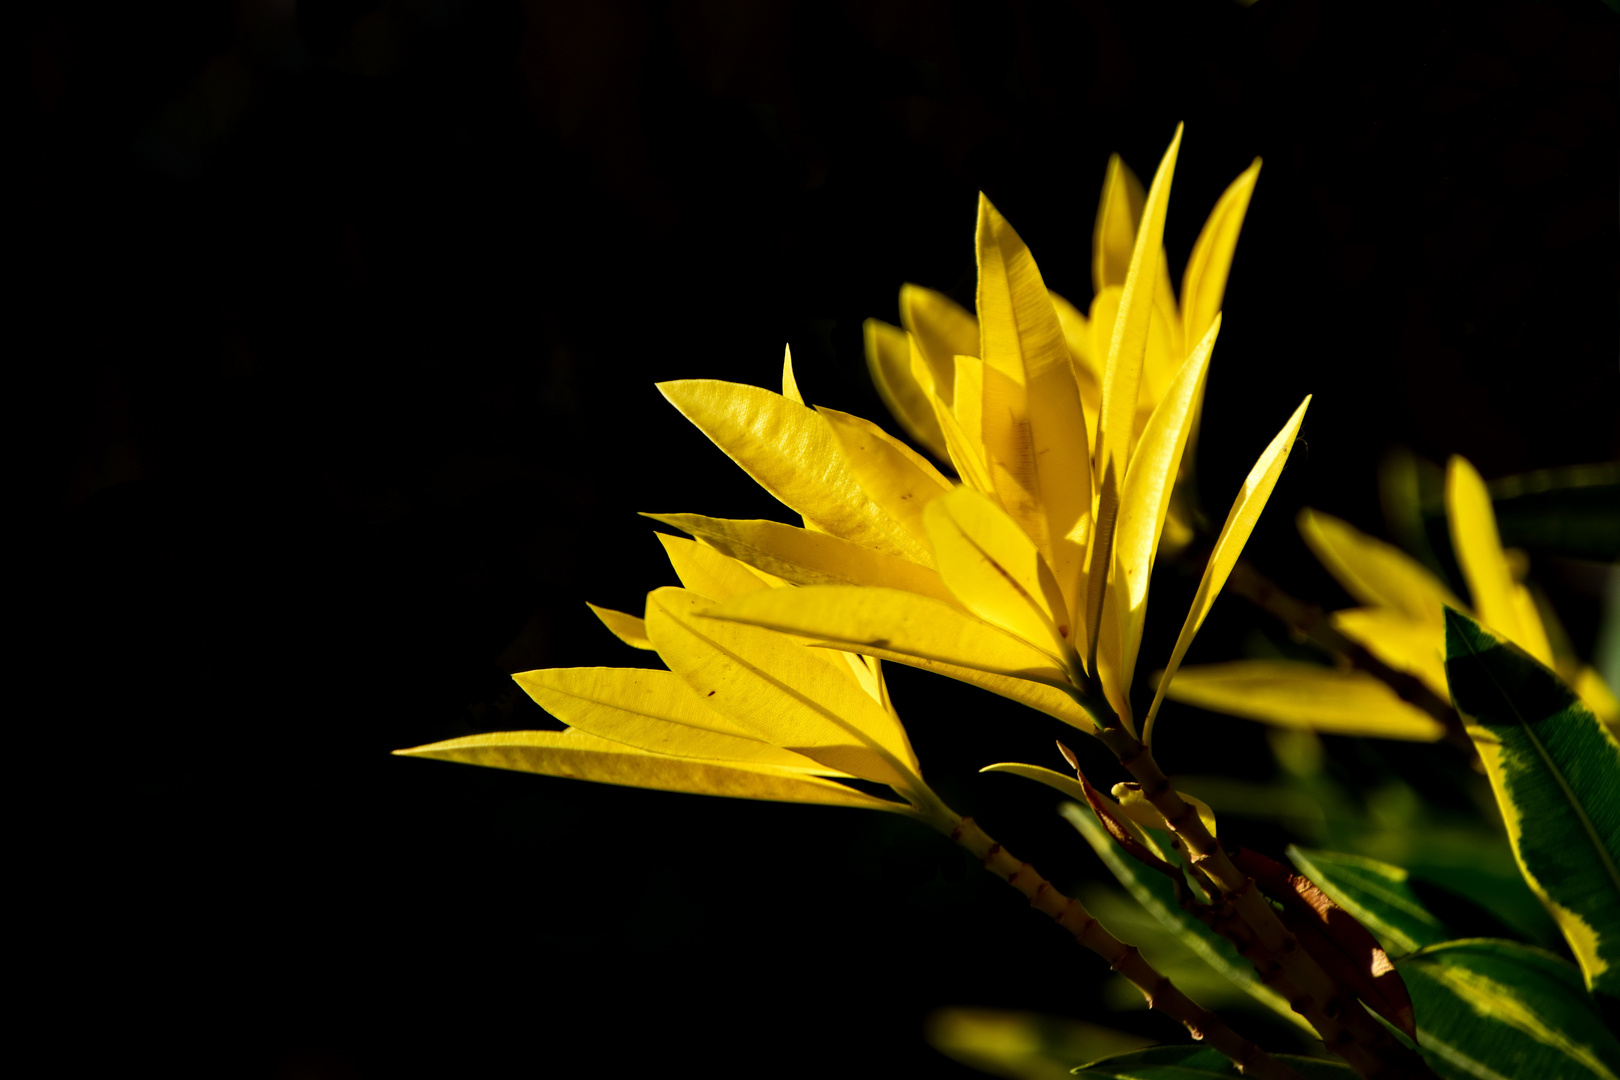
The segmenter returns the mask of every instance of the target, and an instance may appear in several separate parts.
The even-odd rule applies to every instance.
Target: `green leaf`
[[[1467,616],[1447,608],[1447,670],[1452,699],[1478,749],[1502,813],[1514,853],[1524,877],[1560,926],[1591,990],[1620,998],[1620,769],[1620,744],[1557,674]]]
[[[1449,936],[1439,919],[1428,911],[1409,884],[1407,871],[1397,866],[1356,855],[1309,850],[1291,846],[1286,850],[1290,861],[1377,936],[1389,954],[1397,957],[1443,941]]]
[[[1418,1045],[1433,1068],[1444,1077],[1507,1080],[1522,1077],[1594,1078],[1614,1080],[1620,1067],[1620,1046],[1583,990],[1579,974],[1570,964],[1537,949],[1509,941],[1470,939],[1434,945],[1395,962],[1414,1001],[1419,1027]]]
[[[1130,894],[1167,929],[1208,964],[1275,1013],[1308,1032],[1312,1032],[1307,1023],[1292,1010],[1285,999],[1262,982],[1249,963],[1242,958],[1232,944],[1179,907],[1172,881],[1126,858],[1089,810],[1075,804],[1065,804],[1059,811],[1082,835]]]
[[[1242,1075],[1231,1061],[1212,1048],[1190,1046],[1160,1046],[1103,1059],[1074,1070],[1077,1076],[1115,1077],[1119,1080],[1194,1080],[1201,1077],[1238,1077]],[[1291,1068],[1305,1080],[1353,1080],[1357,1075],[1350,1067],[1342,1063],[1293,1055],[1278,1055],[1271,1057]]]

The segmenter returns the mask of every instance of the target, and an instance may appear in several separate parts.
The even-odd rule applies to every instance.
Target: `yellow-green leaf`
[[[1145,196],[1140,182],[1117,153],[1109,159],[1093,233],[1093,256],[1092,271],[1094,292],[1101,293],[1105,288],[1123,284],[1129,271]]]
[[[844,464],[841,448],[826,419],[809,408],[760,388],[714,380],[680,380],[658,384],[667,399],[770,493],[805,518],[806,526],[901,557],[926,558],[926,551],[865,495]]]
[[[1457,611],[1446,611],[1447,672],[1453,701],[1482,759],[1523,876],[1558,923],[1591,989],[1620,1000],[1620,744],[1555,672],[1501,635]]]
[[[1061,664],[1070,650],[1065,637],[1068,628],[1055,622],[1065,618],[1065,604],[1036,547],[1013,520],[986,496],[963,486],[930,502],[925,517],[940,579],[961,604],[976,615],[1038,647]]]
[[[932,569],[823,533],[816,533],[774,521],[718,519],[694,514],[642,514],[695,536],[721,553],[794,584],[834,584],[877,585],[907,590],[949,601],[952,595]]]
[[[1121,812],[1138,825],[1167,832],[1172,831],[1162,813],[1151,803],[1138,785],[1134,783],[1120,783],[1114,785],[1110,793],[1117,802]],[[1178,792],[1183,801],[1194,807],[1211,836],[1218,835],[1215,814],[1208,804],[1193,796]]]
[[[1063,669],[1039,648],[949,604],[934,599],[888,589],[841,586],[812,586],[741,596],[706,611],[708,617],[752,624],[861,652],[906,661],[913,658],[1047,684],[1060,689],[1069,685]]]
[[[646,614],[649,635],[665,662],[695,690],[704,703],[755,736],[852,775],[907,791],[914,787],[920,770],[903,729],[853,678],[840,657],[805,648],[791,639],[753,626],[702,617],[710,601],[685,590],[664,587],[649,595]],[[759,595],[798,593],[798,589],[762,590]]]
[[[677,757],[750,764],[819,775],[838,776],[846,774],[760,740],[704,704],[685,681],[669,670],[600,667],[543,669],[515,674],[513,679],[544,711],[587,734],[653,753]]]
[[[617,743],[571,730],[506,732],[464,737],[393,752],[398,755],[422,757],[639,788],[749,799],[842,806],[908,812],[904,805],[880,799],[817,777],[770,767],[704,761],[651,754]]]
[[[928,394],[912,375],[910,338],[904,330],[875,319],[867,319],[863,325],[866,356],[870,375],[881,399],[909,435],[942,460],[948,460],[948,452]]]
[[[637,649],[652,650],[653,646],[646,636],[645,624],[643,619],[638,616],[590,604],[586,604],[606,628],[623,642]]]
[[[1455,455],[1447,462],[1446,501],[1452,541],[1457,560],[1481,620],[1533,655],[1542,663],[1551,666],[1553,659],[1548,639],[1526,588],[1513,577],[1499,537],[1488,491],[1478,472],[1467,460]]]
[[[1431,742],[1443,736],[1445,727],[1430,715],[1400,699],[1384,682],[1362,671],[1333,669],[1294,661],[1251,660],[1180,668],[1166,694],[1161,677],[1159,694],[1187,704],[1281,726],[1335,734],[1358,735]]]
[[[1049,293],[1067,344],[1088,435],[1095,432],[1100,404],[1103,362],[1106,358],[1106,341],[1100,353],[1094,343],[1094,329],[1090,319],[1070,302],[1056,293]],[[1117,311],[1118,286],[1110,289],[1114,301],[1108,312]],[[1098,305],[1094,299],[1092,307],[1093,315],[1098,314]]]
[[[1229,511],[1204,572],[1145,721],[1143,735],[1145,741],[1151,739],[1152,727],[1162,700],[1185,654],[1236,562],[1280,476],[1311,399],[1309,394],[1257,460]]]
[[[1392,545],[1362,533],[1343,520],[1306,508],[1297,517],[1298,531],[1321,563],[1355,599],[1363,603],[1392,609],[1431,626],[1435,632],[1435,651],[1439,651],[1444,606],[1462,607],[1455,595],[1420,563]]]
[[[1261,166],[1261,159],[1257,159],[1226,188],[1207,219],[1192,250],[1182,280],[1181,308],[1185,340],[1195,341],[1201,338],[1220,311],[1231,264],[1244,219]]]

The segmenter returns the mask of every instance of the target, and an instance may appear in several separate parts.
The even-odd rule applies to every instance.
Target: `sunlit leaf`
[[[1257,159],[1228,186],[1207,219],[1192,250],[1182,280],[1181,307],[1185,340],[1190,342],[1200,340],[1220,311],[1231,264],[1246,213],[1261,167],[1261,159]]]
[[[1452,699],[1481,756],[1522,873],[1558,923],[1591,988],[1620,999],[1620,785],[1620,743],[1556,674],[1524,651],[1463,614],[1447,610],[1447,667]]]
[[[1393,546],[1365,534],[1340,519],[1307,508],[1299,513],[1297,523],[1300,533],[1317,558],[1352,596],[1362,603],[1390,609],[1440,630],[1443,606],[1463,607],[1457,597],[1420,563]],[[1441,648],[1437,633],[1435,649]]]
[[[852,775],[907,791],[920,771],[901,724],[858,685],[840,659],[754,627],[701,617],[710,602],[685,590],[664,587],[648,595],[647,630],[663,660],[693,688],[705,704],[755,736]],[[797,589],[763,590],[757,595],[796,593]]]
[[[1320,886],[1378,937],[1391,956],[1399,957],[1423,947],[1438,944],[1450,937],[1441,921],[1431,913],[1410,886],[1408,872],[1402,868],[1358,855],[1312,850],[1291,846],[1286,854],[1299,870]]]
[[[1113,786],[1111,793],[1123,813],[1139,825],[1167,832],[1171,830],[1164,816],[1148,799],[1139,785],[1133,782],[1122,782]],[[1195,809],[1211,836],[1218,836],[1216,816],[1210,806],[1201,799],[1178,791],[1179,796]]]
[[[1275,486],[1285,464],[1311,399],[1308,394],[1290,419],[1257,460],[1232,506],[1215,544],[1147,716],[1143,733],[1144,741],[1150,740],[1157,712],[1187,650],[1225,583]]]
[[[870,376],[881,400],[910,436],[942,460],[949,458],[945,442],[928,395],[912,374],[909,337],[903,329],[869,318],[863,325],[865,349]]]
[[[912,335],[933,376],[933,384],[946,407],[954,407],[954,357],[958,355],[977,355],[980,337],[977,321],[973,314],[942,293],[912,284],[906,284],[901,288],[900,305],[902,325]]]
[[[767,584],[741,563],[710,547],[685,538],[657,532],[657,537],[683,586],[695,593],[715,601],[727,600],[734,596],[766,588]]]
[[[874,797],[824,779],[773,767],[704,761],[655,755],[578,731],[521,731],[469,736],[393,752],[398,755],[424,757],[496,768],[649,789],[749,799],[857,807],[905,812],[906,806]]]
[[[677,674],[664,670],[599,667],[542,669],[515,674],[513,679],[538,705],[560,721],[591,735],[661,755],[765,766],[829,776],[846,774],[758,739],[724,716],[707,707]]]
[[[925,517],[941,580],[958,601],[973,614],[1035,645],[1060,662],[1069,648],[1065,640],[1066,628],[1053,624],[1066,616],[1065,604],[1034,544],[1010,517],[987,497],[964,486],[931,502]]]
[[[1539,950],[1513,942],[1471,938],[1435,945],[1395,961],[1412,995],[1419,1024],[1418,1046],[1431,1066],[1445,1078],[1493,1080],[1545,1077],[1615,1080],[1620,1066],[1620,1046],[1582,989],[1577,972],[1565,962]]]
[[[906,590],[948,601],[952,597],[934,570],[824,533],[816,533],[774,521],[718,519],[694,514],[642,514],[700,538],[721,553],[795,584],[843,584],[878,585]]]
[[[1395,608],[1357,608],[1333,612],[1329,618],[1333,627],[1348,638],[1360,644],[1379,660],[1393,668],[1416,676],[1432,691],[1443,699],[1447,693],[1444,670],[1444,639],[1443,624],[1416,620]]]
[[[607,628],[611,632],[623,642],[635,648],[643,650],[652,650],[653,646],[646,636],[644,620],[640,617],[615,610],[588,604],[589,608]]]
[[[866,495],[844,465],[841,447],[827,420],[815,411],[760,388],[714,380],[682,380],[657,384],[663,395],[765,489],[790,508],[804,516],[807,526],[895,555],[926,562],[926,550]]]
[[[783,382],[782,397],[801,405],[805,405],[805,400],[799,389],[793,370],[790,345],[784,349],[783,373],[782,384]]]
[[[1363,671],[1334,669],[1296,661],[1274,660],[1249,660],[1181,668],[1166,696],[1183,703],[1285,727],[1302,728],[1328,734],[1355,735],[1431,742],[1442,737],[1445,729],[1434,717],[1399,698],[1386,683]]]
[[[910,534],[926,551],[927,543],[922,514],[928,502],[952,488],[952,483],[931,464],[905,444],[865,419],[819,406],[817,410],[827,419],[843,450],[846,466],[864,492]],[[943,461],[950,458],[942,440],[940,455]]]
[[[1114,536],[1115,580],[1110,587],[1120,622],[1120,697],[1125,697],[1133,677],[1147,609],[1149,581],[1191,425],[1193,405],[1206,374],[1219,327],[1219,314],[1206,334],[1186,360],[1151,417],[1128,469]]]
[[[746,623],[864,652],[869,648],[885,650],[882,655],[904,661],[910,657],[1044,683],[1059,688],[1069,685],[1063,669],[1039,648],[951,605],[933,599],[889,589],[843,586],[811,586],[797,589],[770,590],[736,598],[706,611],[708,618]]]
[[[1123,285],[1129,270],[1145,197],[1140,181],[1116,153],[1109,158],[1093,234],[1092,276],[1094,292],[1098,293],[1110,286]]]
[[[1446,485],[1447,511],[1454,551],[1481,621],[1490,626],[1548,666],[1553,663],[1550,645],[1525,586],[1514,579],[1503,551],[1486,486],[1475,468],[1462,457],[1454,456],[1448,462]]]

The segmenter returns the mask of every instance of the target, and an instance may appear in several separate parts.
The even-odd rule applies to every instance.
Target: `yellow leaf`
[[[842,660],[754,626],[701,617],[710,602],[682,589],[662,588],[648,596],[647,630],[662,659],[696,691],[706,704],[757,737],[847,773],[904,791],[917,790],[920,771],[902,726],[856,683]],[[805,589],[762,590],[760,594],[794,595]]]
[[[1083,572],[1083,548],[1067,538],[1090,513],[1090,458],[1087,428],[1063,327],[1031,253],[1013,228],[981,194],[978,230],[980,356],[984,364],[984,405],[981,416],[984,445],[990,461],[1006,466],[1014,485],[996,483],[1003,505],[1047,558],[1066,597],[1073,597]]]
[[[928,394],[911,373],[910,339],[905,331],[875,319],[867,319],[863,325],[866,356],[873,383],[885,405],[910,436],[942,460],[948,460],[948,452]]]
[[[1100,293],[1109,286],[1123,285],[1129,270],[1145,197],[1141,184],[1117,153],[1109,159],[1093,233],[1093,258],[1092,271],[1094,292]]]
[[[1106,357],[1106,341],[1100,354],[1094,344],[1095,331],[1091,321],[1072,304],[1056,293],[1050,293],[1052,302],[1059,319],[1070,355],[1071,363],[1088,435],[1088,456],[1090,434],[1096,430],[1101,391],[1102,364]],[[1118,286],[1111,289],[1114,301],[1110,311],[1117,311]],[[1098,310],[1094,300],[1093,311]]]
[[[783,368],[783,385],[782,396],[800,405],[804,405],[805,401],[797,385],[792,366],[790,346],[785,346]]]
[[[1620,702],[1598,671],[1589,666],[1582,665],[1578,668],[1570,682],[1572,689],[1592,710],[1599,720],[1605,724],[1615,735],[1620,736]]]
[[[949,410],[936,398],[936,413],[950,449],[951,459],[962,481],[988,495],[995,495],[983,445],[980,413],[983,401],[983,367],[977,358],[965,354],[955,357],[955,408]],[[914,371],[919,363],[914,354]]]
[[[1390,608],[1359,608],[1333,612],[1329,619],[1336,630],[1364,647],[1377,658],[1392,668],[1416,676],[1442,700],[1448,700],[1449,694],[1444,667],[1444,629],[1412,618],[1401,611]]]
[[[425,757],[510,770],[649,789],[771,801],[794,802],[909,812],[904,805],[879,799],[824,779],[767,767],[702,761],[653,755],[576,731],[522,731],[470,736],[393,752],[398,755]]]
[[[658,384],[667,399],[770,493],[805,518],[806,526],[901,557],[926,558],[926,551],[866,496],[845,466],[838,441],[825,418],[814,411],[771,392],[755,387],[713,380],[680,380]]]
[[[975,316],[944,294],[908,283],[901,289],[900,306],[902,325],[914,338],[933,376],[933,383],[947,407],[954,407],[954,357],[959,354],[976,355],[980,336]]]
[[[1250,166],[1231,183],[1221,196],[1206,221],[1193,248],[1183,275],[1181,301],[1184,339],[1192,342],[1201,338],[1220,310],[1232,260],[1246,213],[1261,166],[1261,160],[1257,157]]]
[[[1168,832],[1172,831],[1167,821],[1162,814],[1147,798],[1138,784],[1126,782],[1114,785],[1110,792],[1122,813],[1138,825]],[[1217,835],[1216,816],[1208,804],[1193,796],[1178,792],[1181,799],[1195,809],[1209,833],[1213,836]]]
[[[1070,685],[1063,669],[1039,648],[953,606],[933,599],[889,589],[841,586],[812,586],[739,597],[706,611],[708,617],[747,623],[902,662],[924,660],[1047,684],[1062,690]]]
[[[1309,394],[1257,460],[1233,504],[1217,540],[1149,711],[1143,729],[1143,741],[1150,741],[1154,721],[1165,694],[1187,650],[1235,564],[1280,476],[1311,399]]]
[[[1461,456],[1452,456],[1448,462],[1446,481],[1446,503],[1454,552],[1481,621],[1551,668],[1554,662],[1546,634],[1526,588],[1514,579],[1501,544],[1488,492],[1477,470]]]
[[[712,600],[719,601],[767,587],[767,583],[749,572],[744,565],[712,548],[684,538],[661,533],[655,533],[684,588]]]
[[[1177,373],[1147,425],[1127,473],[1114,534],[1115,580],[1110,587],[1118,612],[1120,648],[1119,691],[1125,698],[1132,680],[1145,619],[1151,573],[1192,422],[1193,408],[1206,375],[1220,324],[1219,315]]]
[[[1067,625],[1056,625],[1067,617],[1062,598],[1037,549],[1016,523],[987,497],[964,486],[931,502],[925,516],[940,578],[961,604],[974,614],[1040,648],[1061,665],[1068,661]]]
[[[1445,728],[1436,719],[1399,698],[1383,681],[1359,670],[1339,670],[1289,661],[1239,661],[1230,663],[1182,668],[1169,683],[1169,697],[1184,703],[1289,728],[1301,728],[1329,734],[1360,735],[1415,741],[1433,741],[1442,737]],[[1167,680],[1160,678],[1161,695]]]
[[[646,636],[644,620],[637,616],[615,610],[587,604],[590,609],[609,630],[623,642],[637,649],[652,650],[653,646]]]
[[[876,585],[907,590],[949,601],[952,595],[934,570],[826,534],[815,533],[774,521],[718,519],[694,514],[642,514],[693,535],[723,554],[793,584],[837,584]]]
[[[1350,594],[1363,603],[1389,608],[1434,628],[1436,648],[1442,650],[1444,633],[1443,607],[1464,608],[1462,602],[1437,578],[1413,558],[1393,546],[1365,534],[1340,519],[1307,508],[1298,514],[1297,528],[1317,558]]]
[[[825,408],[817,409],[828,420],[842,448],[846,465],[862,489],[913,537],[926,548],[926,532],[922,519],[923,509],[931,499],[951,489],[952,485],[930,462],[874,424],[859,417]],[[941,458],[949,461],[949,449],[942,449]]]
[[[1159,168],[1143,207],[1142,227],[1138,230],[1107,354],[1093,466],[1097,475],[1098,507],[1094,516],[1093,539],[1088,551],[1086,623],[1089,639],[1095,643],[1112,555],[1113,535],[1119,497],[1122,492],[1151,317],[1169,189],[1182,132],[1180,124]]]
[[[760,740],[704,704],[682,678],[668,670],[600,667],[543,669],[516,674],[512,678],[546,712],[581,732],[646,751],[669,756],[768,766],[795,772],[834,776],[847,775],[797,754]]]

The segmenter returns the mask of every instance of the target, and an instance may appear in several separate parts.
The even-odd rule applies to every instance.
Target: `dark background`
[[[896,317],[896,289],[909,279],[972,301],[974,192],[984,189],[1021,231],[1054,289],[1088,300],[1089,232],[1109,151],[1149,177],[1178,120],[1188,124],[1165,236],[1175,277],[1218,192],[1257,154],[1266,159],[1231,280],[1198,466],[1217,520],[1255,455],[1306,391],[1316,403],[1253,552],[1286,585],[1328,591],[1289,526],[1305,503],[1379,530],[1374,466],[1390,446],[1470,457],[1486,476],[1616,458],[1616,14],[1597,1],[1375,4],[1310,2],[818,3],[172,2],[35,4],[24,18],[17,422],[28,433],[25,536],[37,542],[46,709],[26,721],[49,784],[26,820],[45,901],[40,1013],[65,1064],[93,1056],[180,1073],[276,1078],[579,1075],[696,1069],[703,1075],[967,1075],[923,1044],[922,1017],[939,1005],[1024,1007],[1097,1019],[1101,967],[940,839],[862,814],[639,792],[390,758],[387,750],[475,731],[547,724],[506,675],[538,666],[644,662],[595,625],[584,600],[631,610],[670,575],[636,509],[779,517],[780,510],[660,399],[654,380],[713,376],[775,387],[785,341],[811,401],[886,420],[863,372],[860,320]],[[1051,762],[1054,726],[981,694],[896,671],[891,682],[929,774],[945,797],[1063,884],[1100,872],[1034,787],[973,771],[994,759]],[[1253,726],[1167,710],[1166,767],[1262,771]],[[1596,627],[1596,595],[1578,568],[1549,582],[1584,650]],[[1169,647],[1192,580],[1165,581],[1143,661]],[[1238,615],[1218,610],[1200,644],[1204,659],[1235,649]],[[1108,1021],[1170,1040],[1170,1022],[1140,1014]]]

